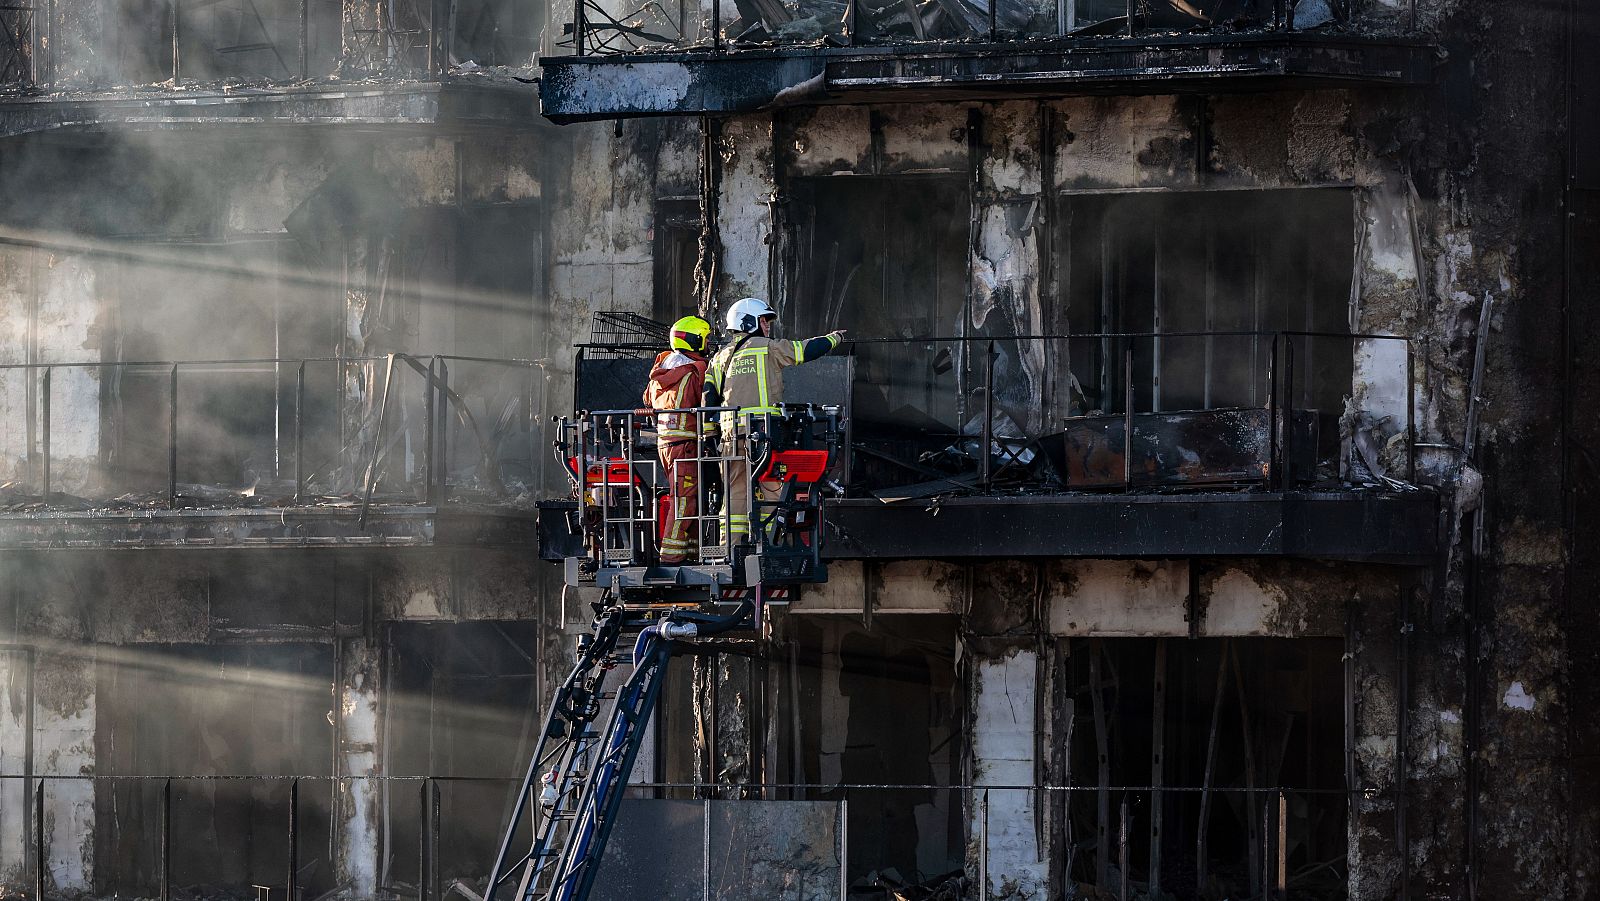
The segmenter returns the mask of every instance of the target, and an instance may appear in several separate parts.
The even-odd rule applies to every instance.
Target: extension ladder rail
[[[585,901],[590,892],[654,707],[659,699],[665,667],[678,646],[676,638],[711,637],[733,629],[751,627],[758,598],[748,598],[731,615],[717,616],[678,610],[658,619],[660,612],[626,607],[619,603],[605,607],[596,620],[592,637],[580,643],[577,663],[556,694],[535,753],[521,787],[483,901],[494,901],[519,872],[515,901]],[[614,653],[623,635],[634,634],[632,672],[616,692],[615,702],[603,734],[591,728],[599,714],[607,675],[622,660]],[[513,851],[519,827],[535,796],[539,795],[530,850],[518,858]]]
[[[582,791],[599,736],[591,727],[600,713],[606,679],[615,664],[614,651],[628,619],[620,606],[604,610],[595,621],[593,635],[581,640],[575,665],[555,694],[518,795],[485,894],[485,901],[493,901],[504,886],[520,873],[517,897],[522,900],[543,871],[553,868],[570,827],[571,817],[563,812],[574,808],[571,798]],[[531,810],[533,836],[527,854],[514,858],[513,846],[521,823]]]

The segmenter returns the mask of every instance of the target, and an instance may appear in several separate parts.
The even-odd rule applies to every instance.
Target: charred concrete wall
[[[154,367],[106,368],[102,364],[188,360],[324,358],[308,367],[310,454],[323,465],[327,489],[348,490],[361,454],[343,452],[369,440],[383,373],[368,363],[336,365],[334,356],[369,357],[394,351],[529,360],[546,331],[546,311],[533,300],[544,289],[543,156],[527,135],[366,137],[309,131],[260,141],[245,137],[129,134],[110,137],[39,137],[8,141],[3,259],[7,343],[4,364],[68,364],[52,370],[50,389],[52,490],[108,498],[145,489],[149,455],[162,441],[133,423],[171,414]],[[188,449],[181,481],[219,483],[287,474],[293,372],[187,369],[179,427]],[[4,476],[39,491],[44,439],[42,369],[7,369],[1,375]],[[538,391],[535,404],[563,395],[540,368],[511,373],[484,364],[459,363],[457,380],[479,418],[494,422],[505,394]],[[510,475],[527,486],[541,476],[547,455],[523,450]],[[402,371],[398,391],[420,399],[418,377]],[[414,401],[399,414],[419,424],[421,412]]]
[[[706,312],[744,295],[768,296],[786,314],[814,301],[791,284],[796,179],[946,179],[965,190],[960,324],[1020,334],[1092,330],[1055,302],[1069,274],[1052,251],[1062,197],[1152,192],[1348,191],[1355,232],[1319,235],[1317,246],[1350,259],[1353,278],[1342,303],[1350,330],[1414,338],[1409,361],[1380,341],[1355,347],[1341,436],[1370,470],[1401,471],[1406,417],[1416,417],[1420,481],[1441,491],[1452,549],[1427,571],[1304,561],[1090,560],[962,566],[926,561],[836,566],[830,584],[803,594],[777,626],[775,641],[818,650],[818,693],[840,719],[816,726],[817,780],[842,781],[854,719],[875,714],[841,687],[847,622],[887,633],[885,617],[925,617],[951,648],[950,676],[926,677],[960,737],[930,773],[968,789],[958,805],[921,801],[909,816],[933,835],[959,806],[957,859],[975,868],[987,824],[985,897],[1064,897],[1071,812],[1007,785],[1076,781],[1064,674],[1090,641],[1344,640],[1349,658],[1348,893],[1357,898],[1467,895],[1583,898],[1595,893],[1595,820],[1572,773],[1588,698],[1574,588],[1589,579],[1559,472],[1591,473],[1559,426],[1570,417],[1585,429],[1589,382],[1565,387],[1554,324],[1563,321],[1562,221],[1563,24],[1554,8],[1509,12],[1480,3],[1421,4],[1419,20],[1446,44],[1438,87],[1404,94],[1360,89],[789,109],[714,122],[632,121],[541,136],[212,138],[156,133],[110,139],[32,138],[4,147],[7,242],[0,263],[0,362],[131,360],[130,334],[154,349],[211,343],[192,333],[161,335],[172,322],[151,297],[175,288],[213,323],[234,313],[218,296],[262,306],[274,294],[318,324],[299,353],[449,352],[542,360],[538,409],[559,413],[571,395],[572,353],[597,309],[653,313],[659,300],[657,233],[667,204],[702,203],[709,214]],[[532,620],[544,694],[586,609],[520,556],[464,551],[403,558],[104,556],[80,565],[18,555],[4,561],[14,600],[4,636],[33,650],[0,656],[0,774],[103,773],[104,739],[136,712],[101,705],[102,674],[149,646],[301,641],[325,652],[330,776],[387,775],[388,680],[406,671],[390,627]],[[811,774],[771,752],[782,668],[732,654],[698,662],[700,719],[692,778],[735,783]],[[386,799],[375,783],[352,778],[328,794],[329,883],[369,897],[385,879]],[[108,458],[103,374],[61,369],[53,385],[57,490],[91,494]],[[69,3],[58,40],[63,83],[102,85],[167,79],[154,16],[125,33],[150,45],[121,56],[100,52],[117,29]],[[202,255],[170,245],[334,245],[337,259],[288,267],[318,273],[311,283],[254,291],[251,267],[196,290],[170,275]],[[51,885],[94,892],[106,863],[91,836],[107,829],[92,789],[60,782],[47,793]],[[347,2],[309,50],[313,72],[403,73],[417,55],[376,39],[377,6]],[[0,475],[37,478],[38,385],[11,371],[0,380]],[[1036,402],[1015,425],[1031,433],[1066,413],[1072,394],[1060,360],[1042,346],[1017,355],[1012,388]],[[476,303],[381,304],[385,258],[425,255],[437,295]],[[23,881],[22,785],[0,780],[0,879]],[[305,243],[286,223],[327,191],[363,202]],[[474,281],[492,256],[537,260],[529,290],[510,298],[504,280]],[[535,455],[525,483],[536,492],[564,494],[564,479]],[[371,402],[370,376],[359,376],[348,396]],[[949,847],[914,849],[917,860],[946,861]],[[538,205],[531,229],[513,213]],[[809,634],[806,616],[833,624]]]
[[[1520,53],[1560,58],[1563,24],[1554,14],[1529,17],[1506,36],[1463,9],[1441,19],[1452,47],[1440,89],[1399,95],[1355,90],[1205,97],[1093,98],[1011,103],[817,108],[735,118],[721,124],[717,147],[720,302],[755,293],[791,306],[812,300],[786,294],[784,184],[808,176],[958,176],[973,184],[968,324],[1002,316],[1019,333],[1086,325],[1050,322],[1048,298],[1063,276],[1041,250],[1053,193],[1341,188],[1352,192],[1356,231],[1322,236],[1330,252],[1353,254],[1355,272],[1346,303],[1352,331],[1410,336],[1416,343],[1412,366],[1374,343],[1357,349],[1344,427],[1374,468],[1396,473],[1403,458],[1407,376],[1415,380],[1420,480],[1441,490],[1456,545],[1436,570],[1331,586],[1313,564],[1285,564],[1276,576],[1294,586],[1262,590],[1254,575],[1202,567],[1205,620],[1221,631],[1346,635],[1358,662],[1355,760],[1359,785],[1374,789],[1351,807],[1350,888],[1354,897],[1460,892],[1467,878],[1511,896],[1563,895],[1587,885],[1594,861],[1570,840],[1573,815],[1562,803],[1574,751],[1569,742],[1562,505],[1552,430],[1560,426],[1560,361],[1535,349],[1559,319],[1560,159],[1562,72],[1554,65],[1520,70],[1509,61]],[[1051,608],[1051,621],[1092,634],[1184,634],[1187,586],[1175,580],[1166,590],[1116,592],[1111,622]],[[1278,616],[1283,600],[1331,591],[1340,600],[1312,617]],[[1025,357],[1021,373],[1035,397],[1048,397],[1051,364]],[[926,579],[909,605],[945,609],[936,580]],[[1003,649],[973,672],[1013,670],[1017,653]],[[1505,132],[1492,125],[1515,108],[1527,127]],[[814,602],[839,610],[831,584]],[[1154,620],[1129,624],[1126,614],[1148,609]],[[980,676],[972,703],[987,704]]]
[[[112,89],[182,83],[285,84],[358,78],[423,79],[442,74],[529,71],[546,40],[545,5],[486,0],[445,8],[416,7],[386,9],[366,0],[321,4],[279,0],[177,11],[157,3],[137,2],[111,5],[73,0],[57,5],[41,39],[23,41],[29,65],[7,70],[8,88]]]
[[[198,776],[309,777],[302,790],[306,835],[326,834],[332,858],[319,853],[306,884],[340,887],[367,898],[398,877],[382,849],[415,846],[416,817],[396,823],[394,798],[413,799],[417,782],[393,789],[384,777],[446,775],[513,778],[520,766],[516,742],[552,671],[562,669],[560,602],[545,595],[543,567],[521,554],[463,551],[407,554],[141,553],[61,557],[8,554],[4,713],[0,731],[0,771],[10,776]],[[137,827],[155,803],[142,784],[45,779],[46,881],[54,890],[106,894],[137,888],[149,877],[155,834]],[[265,781],[249,787],[260,798],[244,808],[223,799],[228,783],[197,783],[177,795],[178,821],[211,826],[179,832],[176,847],[195,849],[217,838],[217,880],[276,870],[277,862],[249,863],[250,843],[236,840],[272,820],[249,824],[264,803],[280,805],[286,785]],[[38,781],[5,779],[7,836],[0,848],[0,873],[8,886],[30,883],[26,792]],[[442,855],[472,877],[497,827],[476,828],[463,822],[461,839]],[[483,796],[447,795],[446,807],[471,820],[478,805],[499,803],[506,787],[489,783]],[[412,634],[423,628],[438,630],[432,640],[455,662],[428,662]],[[449,698],[451,723],[437,722],[433,697]],[[429,665],[462,674],[449,683],[427,676]],[[208,871],[179,863],[189,884]],[[519,685],[525,702],[506,694],[502,685]],[[450,764],[457,743],[471,760]]]

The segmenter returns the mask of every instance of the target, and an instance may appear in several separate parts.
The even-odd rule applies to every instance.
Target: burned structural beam
[[[543,115],[558,122],[697,113],[745,113],[782,106],[926,100],[946,102],[1095,93],[1138,94],[1280,86],[1295,89],[1358,83],[1387,86],[1417,86],[1431,83],[1435,52],[1428,44],[1411,40],[1290,34],[1230,34],[1149,39],[1083,39],[1024,45],[997,43],[930,49],[907,46],[749,50],[731,54],[686,51],[602,56],[545,57],[540,93]]]
[[[359,511],[353,507],[285,508],[154,509],[124,512],[103,511],[0,514],[0,550],[62,549],[304,547],[531,547],[537,529],[533,512],[439,510],[433,507],[383,505],[372,508],[364,528],[358,521]]]
[[[0,102],[0,137],[12,137],[67,128],[176,127],[188,125],[277,123],[288,124],[405,125],[531,127],[539,124],[532,88],[454,84],[435,82],[403,82],[362,87],[317,85],[286,88],[241,88],[211,92],[198,90],[175,97],[171,91],[140,89],[87,94],[67,100],[20,97]]]
[[[1158,495],[1085,494],[1044,496],[958,497],[887,504],[875,499],[848,499],[827,504],[825,558],[839,560],[1064,557],[1168,558],[1190,556],[1278,556],[1407,564],[1426,564],[1438,550],[1437,496],[1427,490],[1402,493],[1353,492],[1193,493]],[[575,505],[571,502],[545,502],[540,505],[539,531],[542,558],[559,561],[574,548]]]
[[[1082,557],[1280,556],[1399,563],[1426,563],[1437,550],[1436,498],[1428,491],[1402,493],[1351,492],[1195,493],[1160,495],[1072,495],[1024,497],[948,498],[938,503],[936,516],[924,502],[886,505],[876,500],[848,500],[831,504],[826,511],[830,531],[826,555],[836,559],[887,559],[1057,556]]]

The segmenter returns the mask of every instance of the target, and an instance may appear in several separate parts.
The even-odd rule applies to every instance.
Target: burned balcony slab
[[[1131,94],[1313,87],[1359,83],[1387,86],[1427,85],[1436,60],[1433,46],[1412,39],[1277,32],[1257,35],[1217,34],[1122,39],[1088,38],[993,44],[926,44],[870,47],[758,49],[721,53],[698,50],[545,58],[540,93],[544,116],[559,122],[710,112],[743,113],[782,106],[874,102],[957,101],[1072,94]]]
[[[0,100],[0,138],[62,130],[167,129],[198,125],[342,125],[374,128],[423,125],[459,130],[530,127],[539,124],[533,87],[484,79],[446,80],[355,84],[316,84],[287,87],[189,87],[179,90],[156,87],[106,91],[13,95]]]
[[[50,549],[293,548],[332,547],[439,547],[534,548],[536,539],[535,511],[508,508],[385,504],[372,506],[363,525],[358,507],[351,506],[59,511],[0,514],[0,550]]]
[[[1428,489],[1402,492],[1351,491],[1305,492],[1204,492],[1173,494],[1077,494],[955,497],[887,504],[875,499],[854,498],[831,502],[825,507],[824,560],[965,559],[1076,557],[1088,558],[1285,557],[1426,565],[1438,551],[1437,496]],[[582,551],[574,536],[575,502],[542,502],[539,527],[542,558],[554,561]]]
[[[1287,557],[1425,564],[1437,551],[1436,496],[1429,490],[1403,492],[1338,491],[1326,492],[1248,492],[1121,495],[1089,494],[947,498],[935,504],[922,501],[888,505],[876,500],[846,499],[827,508],[828,533],[824,556],[833,559],[1084,557],[1155,558],[1193,556]]]

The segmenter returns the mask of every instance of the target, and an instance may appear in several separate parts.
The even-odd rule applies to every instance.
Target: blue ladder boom
[[[574,667],[555,693],[499,849],[483,901],[505,901],[515,880],[515,901],[587,901],[652,712],[660,696],[665,666],[686,639],[710,639],[736,629],[758,629],[765,602],[785,595],[792,586],[826,581],[821,523],[825,484],[840,436],[837,408],[790,404],[783,413],[749,418],[732,451],[703,452],[691,462],[701,475],[725,470],[728,463],[744,463],[750,507],[748,535],[734,541],[730,512],[681,518],[696,534],[696,551],[680,564],[666,564],[659,552],[663,507],[674,499],[653,440],[640,443],[641,428],[654,428],[658,411],[621,410],[589,412],[562,421],[556,453],[572,479],[577,516],[566,524],[584,555],[566,559],[565,580],[570,587],[602,590],[591,634],[580,638]],[[629,661],[633,670],[617,690],[604,730],[596,731],[612,670]],[[703,422],[729,411],[721,407],[678,410]],[[712,504],[701,477],[695,509],[706,511],[726,504]],[[701,611],[737,601],[736,612],[724,616]]]
[[[483,901],[496,901],[516,877],[515,901],[585,901],[589,895],[652,712],[660,694],[664,669],[682,638],[709,637],[751,624],[754,601],[746,600],[732,616],[713,616],[677,610],[664,614],[612,605],[604,609],[595,621],[592,634],[579,642],[577,662],[553,699],[540,739],[517,797]],[[618,690],[604,733],[593,731],[608,674],[622,662],[616,649],[625,634],[633,636],[632,672]],[[514,850],[525,817],[532,815],[529,852],[518,856]]]

